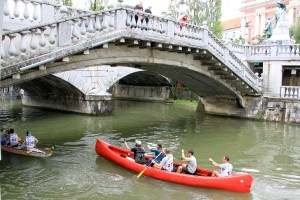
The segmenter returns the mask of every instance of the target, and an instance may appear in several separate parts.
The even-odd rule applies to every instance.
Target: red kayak
[[[170,182],[192,186],[199,187],[207,188],[211,188],[234,191],[237,192],[250,192],[251,187],[252,183],[252,177],[248,174],[234,174],[229,176],[223,177],[210,177],[212,173],[212,170],[198,168],[194,175],[183,174],[181,173],[170,172],[163,170],[157,169],[136,163],[126,159],[127,154],[128,156],[129,151],[116,147],[105,142],[97,138],[95,149],[97,154],[107,159],[112,161],[121,166],[132,171],[139,173],[146,168],[148,168],[144,171],[143,175],[151,177],[157,179]],[[174,162],[174,166],[178,166],[182,164]],[[146,156],[146,159],[150,158],[152,156]],[[130,152],[131,156],[133,156],[133,152]]]

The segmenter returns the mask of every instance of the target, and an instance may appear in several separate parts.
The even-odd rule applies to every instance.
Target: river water
[[[21,106],[19,100],[0,100],[0,127],[14,127],[17,132],[23,139],[27,130],[39,139],[39,146],[50,146],[55,143],[57,149],[51,157],[43,159],[10,154],[2,152],[2,161],[0,161],[0,181],[1,199],[110,199],[219,199],[300,199],[300,126],[212,116],[201,113],[196,113],[189,109],[170,104],[120,101],[116,102],[112,116],[89,116],[78,114],[59,112]],[[114,145],[124,147],[123,138],[127,139],[132,146],[136,138],[140,139],[144,145],[162,140],[163,145],[170,148],[177,162],[180,158],[181,148],[194,150],[198,165],[204,168],[214,169],[207,158],[212,157],[216,162],[221,162],[224,155],[229,155],[236,172],[248,172],[252,175],[254,180],[251,192],[246,194],[212,189],[198,188],[164,182],[143,176],[136,181],[136,174],[98,156],[94,150],[96,138],[101,138]]]

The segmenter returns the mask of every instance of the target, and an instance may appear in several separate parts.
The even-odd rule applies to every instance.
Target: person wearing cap
[[[31,135],[31,132],[27,131],[26,134],[26,136],[24,140],[23,145],[27,145],[26,146],[27,151],[30,151],[35,148],[37,143],[38,143],[38,141],[35,137]]]
[[[194,174],[196,170],[197,166],[196,157],[195,159],[193,150],[188,150],[188,157],[185,157],[184,153],[184,149],[182,149],[182,161],[187,162],[189,163],[187,164],[182,164],[182,166],[179,166],[177,170],[177,173],[179,173],[183,172],[187,174]]]
[[[124,141],[126,148],[134,153],[134,157],[133,158],[128,155],[126,158],[127,159],[132,161],[135,162],[142,164],[145,164],[145,158],[144,156],[145,152],[143,148],[141,147],[142,143],[140,140],[136,140],[135,143],[135,147],[131,148],[128,145],[125,139],[124,140]]]

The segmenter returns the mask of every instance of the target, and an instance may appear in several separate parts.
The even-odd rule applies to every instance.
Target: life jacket
[[[18,145],[18,137],[16,133],[13,133],[9,135],[9,140],[10,146],[14,146]]]
[[[29,149],[31,149],[35,147],[35,137],[31,136],[26,136],[25,139],[26,148]]]
[[[135,157],[134,159],[136,163],[145,164],[145,155],[144,157],[145,152],[143,148],[137,148],[137,151],[135,153]]]

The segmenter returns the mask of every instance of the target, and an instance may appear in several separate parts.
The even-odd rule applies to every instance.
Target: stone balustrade
[[[9,20],[18,20],[24,22],[31,22],[31,24],[37,24],[41,22],[43,23],[48,22],[55,21],[61,17],[61,11],[66,12],[67,16],[76,16],[84,14],[93,13],[88,10],[79,9],[68,6],[65,6],[58,4],[51,3],[50,1],[36,0],[4,0],[4,20],[11,19]]]
[[[257,61],[288,60],[300,60],[300,44],[277,45],[237,45],[230,43],[229,42],[226,46],[240,58],[249,61],[253,61],[257,62]]]
[[[159,46],[167,45],[170,51],[174,48],[185,48],[186,52],[197,53],[201,49],[206,49],[220,61],[226,69],[241,78],[258,92],[261,90],[259,84],[259,78],[249,69],[245,66],[239,58],[204,26],[201,27],[169,19],[127,9],[121,8],[86,14],[80,16],[63,18],[51,23],[45,23],[15,31],[5,32],[2,39],[3,43],[2,47],[4,50],[1,55],[4,61],[4,68],[19,65],[19,70],[23,70],[62,58],[57,57],[35,63],[31,60],[29,63],[20,65],[19,63],[32,59],[45,54],[58,51],[68,47],[72,48],[75,44],[84,43],[89,41],[100,35],[106,34],[109,42],[109,34],[116,32],[122,32],[129,30],[133,33],[131,37],[135,39],[134,37],[146,38],[149,40],[153,39]],[[2,78],[6,76],[11,76],[5,69],[2,74]],[[97,43],[88,48],[97,47]],[[163,44],[168,40],[169,44]]]
[[[300,97],[299,90],[300,92],[300,87],[294,86],[281,86],[280,89],[280,98],[288,98],[299,99]]]

